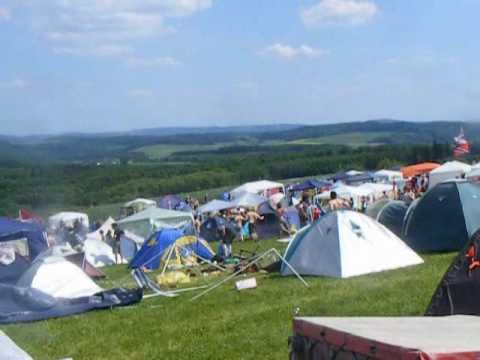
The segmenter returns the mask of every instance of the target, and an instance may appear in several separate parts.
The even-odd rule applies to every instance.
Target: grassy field
[[[379,138],[392,136],[393,134],[389,132],[353,132],[351,133],[339,134],[335,135],[318,137],[314,138],[308,138],[291,141],[290,144],[303,145],[347,145],[356,147],[360,146],[369,145],[380,145],[373,140]]]
[[[4,326],[3,330],[36,359],[58,359],[68,357],[75,359],[261,359],[286,359],[288,354],[287,339],[291,332],[292,315],[295,308],[299,307],[301,315],[345,316],[366,315],[397,316],[422,315],[436,286],[455,254],[425,255],[425,264],[419,266],[344,280],[316,277],[306,278],[311,286],[308,290],[294,277],[283,278],[276,274],[257,274],[258,289],[239,292],[235,291],[231,281],[195,302],[190,301],[194,294],[190,293],[172,299],[160,298],[146,299],[136,306],[93,312],[67,318],[22,325]],[[125,276],[127,272],[124,266],[105,268],[109,280],[103,283],[105,287],[131,283]],[[283,244],[271,240],[260,243],[263,249],[272,247],[283,248]],[[252,242],[241,245],[236,244],[234,250],[238,251],[239,247],[254,249]]]

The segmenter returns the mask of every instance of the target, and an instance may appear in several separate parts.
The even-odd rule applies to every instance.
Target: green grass
[[[229,282],[195,302],[189,301],[194,294],[190,293],[172,299],[160,298],[146,299],[138,305],[121,309],[98,311],[72,317],[22,325],[4,326],[3,330],[36,359],[56,359],[67,357],[78,359],[271,359],[287,358],[287,339],[291,332],[293,308],[300,307],[300,315],[335,316],[376,315],[383,316],[407,316],[422,315],[438,282],[455,254],[425,255],[425,265],[343,280],[317,277],[306,278],[312,287],[307,289],[294,277],[281,277],[277,274],[257,274],[258,289],[237,292],[233,287],[233,282]],[[104,286],[119,286],[119,279],[125,279],[127,272],[124,266],[105,268],[109,278]],[[271,240],[260,243],[264,249],[272,247],[283,248],[283,244]],[[252,249],[254,244],[248,243],[244,245],[235,244],[235,251],[240,247]]]
[[[369,145],[380,145],[373,140],[383,137],[389,137],[393,136],[393,133],[387,132],[352,132],[348,133],[312,138],[308,138],[295,140],[290,142],[290,144],[303,145],[347,145],[356,147],[360,146]]]

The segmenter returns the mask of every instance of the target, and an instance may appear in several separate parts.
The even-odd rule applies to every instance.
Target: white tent
[[[330,198],[330,194],[332,191],[336,192],[339,197],[347,199],[354,198],[359,198],[363,196],[368,197],[372,193],[371,189],[362,188],[358,186],[338,185],[340,186],[333,187],[331,190],[325,191],[314,197],[320,200],[325,200]]]
[[[102,267],[111,265],[115,264],[115,256],[112,247],[106,243],[100,240],[91,238],[87,238],[84,243],[83,250],[84,251],[86,260],[91,264],[96,267]]]
[[[127,202],[123,205],[125,207],[142,206],[146,208],[148,207],[155,206],[153,207],[157,206],[157,203],[153,200],[152,200],[141,198],[137,198],[137,199]]]
[[[403,174],[399,171],[396,171],[383,169],[373,173],[375,179],[381,180],[385,179],[390,182],[397,181],[403,179]]]
[[[480,167],[473,167],[472,170],[466,176],[468,180],[479,181],[480,179]]]
[[[445,163],[439,167],[431,171],[429,175],[429,188],[433,188],[437,184],[450,179],[460,178],[471,171],[472,167],[468,164],[457,161],[451,161]]]
[[[234,199],[235,198],[243,194],[243,193],[247,193],[260,194],[268,197],[269,190],[280,189],[285,192],[284,186],[282,183],[265,180],[259,180],[261,181],[248,182],[234,189],[230,193]]]
[[[358,186],[357,189],[365,190],[370,192],[369,196],[375,199],[381,196],[385,193],[388,195],[393,191],[393,185],[389,184],[375,183],[365,183],[363,184]]]
[[[220,200],[214,199],[198,208],[198,213],[208,213],[217,212],[222,210],[229,209],[235,207],[231,202]]]
[[[136,235],[146,238],[154,232],[164,228],[181,228],[185,226],[193,224],[193,215],[189,213],[151,207],[145,210],[123,219],[117,222],[117,223],[121,229],[130,231]]]
[[[89,219],[87,214],[78,212],[61,212],[49,217],[48,223],[49,227],[57,230],[62,222],[67,226],[72,227],[77,220],[80,221],[85,228],[89,228]]]
[[[353,176],[363,174],[363,171],[360,171],[352,169],[352,170],[347,171],[344,173],[348,176]]]
[[[297,233],[287,248],[284,257],[300,274],[309,275],[319,275],[344,278],[409,266],[423,263],[422,259],[401,240],[395,235],[382,225],[367,216],[357,212],[345,210],[341,210],[328,214],[307,228]],[[291,275],[291,270],[282,264],[281,275]]]
[[[105,236],[109,230],[113,234],[114,229],[113,231],[112,225],[116,222],[115,221],[112,217],[109,217],[100,228],[93,232],[87,234],[87,239],[99,240],[103,240],[102,239],[100,232],[102,231]]]
[[[103,290],[97,285],[96,285],[82,269],[60,256],[51,256],[35,260],[18,281],[17,285],[23,287],[31,287],[40,290],[45,293],[54,297],[61,298],[74,298],[86,296],[90,296]]]
[[[255,207],[255,208],[261,204],[267,201],[267,198],[263,197],[263,196],[251,193],[244,193],[239,196],[239,197],[232,201],[233,207],[242,207],[244,208]]]
[[[33,360],[24,350],[19,347],[4,333],[0,329],[0,360]]]

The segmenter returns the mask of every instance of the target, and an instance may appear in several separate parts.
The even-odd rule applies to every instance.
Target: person
[[[110,246],[113,248],[114,244],[113,239],[113,235],[111,230],[109,229],[105,235],[105,242]]]
[[[343,208],[347,208],[348,206],[347,202],[345,200],[338,197],[337,198],[337,194],[335,191],[331,191],[330,196],[330,200],[328,204],[330,211],[333,211],[338,210]]]
[[[244,240],[244,233],[243,229],[247,219],[243,210],[239,208],[237,209],[237,213],[234,219],[235,222],[239,231],[239,239],[242,243]]]
[[[121,262],[122,258],[121,260],[120,246],[121,238],[124,234],[124,231],[119,228],[117,223],[111,224],[114,231],[113,234],[113,251],[115,256],[115,260],[116,264],[122,263]]]
[[[222,225],[218,228],[220,235],[220,241],[222,245],[223,249],[223,254],[225,259],[231,257],[232,253],[232,246],[233,240],[235,237],[235,235],[232,230],[228,227],[224,225]]]
[[[264,216],[260,216],[255,210],[254,208],[250,208],[246,215],[248,219],[250,239],[255,239],[255,241],[257,237],[256,228],[256,221],[259,220],[264,220]]]
[[[105,242],[106,240],[105,235],[103,230],[100,230],[99,232],[101,239],[102,242]]]
[[[280,231],[280,235],[281,237],[284,233],[288,235],[288,236],[292,235],[292,233],[290,229],[290,226],[286,217],[285,210],[279,202],[277,205],[276,212],[278,219],[279,217]]]
[[[200,234],[201,222],[198,215],[195,215],[194,218],[194,224],[195,230],[197,234]]]
[[[361,198],[359,211],[363,213],[365,213],[367,208],[367,198],[364,196],[361,197]]]

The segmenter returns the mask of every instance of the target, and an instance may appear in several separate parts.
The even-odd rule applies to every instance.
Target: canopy
[[[385,179],[391,182],[395,180],[401,180],[403,176],[402,172],[398,171],[383,169],[378,171],[377,171],[373,174],[376,179],[380,180]]]
[[[357,189],[365,190],[366,191],[370,191],[370,195],[377,195],[390,192],[393,191],[393,187],[391,184],[373,183],[365,183],[363,184],[358,186]]]
[[[267,192],[276,189],[282,189],[282,192],[284,192],[284,185],[281,183],[268,180],[259,180],[261,181],[248,182],[234,189],[230,193],[234,198],[239,196],[244,193],[263,194],[268,196]]]
[[[118,221],[117,223],[121,229],[130,231],[139,236],[147,238],[153,233],[164,228],[180,228],[193,224],[193,215],[189,213],[151,207],[143,211]]]
[[[460,178],[464,177],[468,173],[472,170],[472,167],[468,164],[457,161],[451,161],[447,162],[431,171],[429,177],[429,187],[431,188],[437,184],[443,181],[451,179]]]
[[[409,178],[417,175],[421,175],[425,173],[428,173],[440,166],[440,164],[433,162],[423,162],[425,163],[421,163],[407,166],[401,168],[401,172],[402,172],[404,178]]]
[[[294,185],[290,187],[291,192],[292,191],[301,191],[313,189],[318,189],[326,187],[330,187],[332,185],[331,182],[321,180],[313,179],[308,179],[300,183]]]
[[[67,226],[72,227],[77,220],[81,222],[84,227],[89,228],[89,219],[87,214],[78,212],[61,212],[49,217],[48,223],[49,227],[55,229],[59,228],[61,222]]]
[[[237,198],[231,202],[234,208],[235,207],[241,207],[248,208],[253,207],[255,208],[266,201],[268,200],[264,197],[256,194],[250,193],[243,193]]]
[[[221,200],[214,199],[198,208],[198,213],[211,213],[235,207],[235,205],[230,202]]]
[[[362,188],[358,186],[359,187],[344,185],[334,186],[330,191],[325,191],[315,197],[317,199],[324,200],[329,199],[332,191],[336,192],[338,196],[347,199],[351,197],[356,197],[358,198],[364,196],[368,196],[372,193],[371,189]]]

